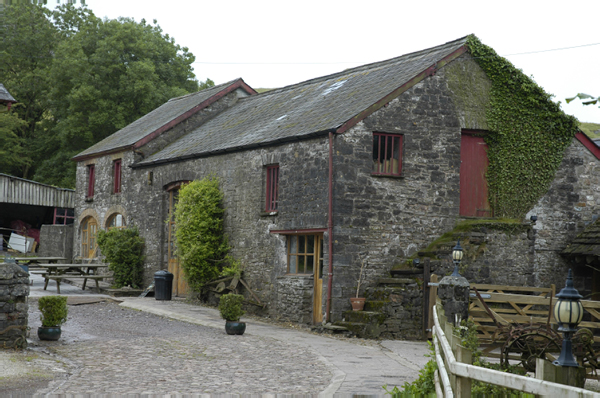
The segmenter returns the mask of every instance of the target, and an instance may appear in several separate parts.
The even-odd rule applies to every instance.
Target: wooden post
[[[433,308],[436,304],[437,300],[437,286],[431,286],[429,290],[429,300],[428,323],[428,329],[431,330],[434,324],[433,315]],[[430,279],[431,283],[438,283],[438,276],[435,274],[431,274]],[[428,334],[428,339],[433,338],[430,330]]]
[[[546,360],[537,357],[536,362],[536,378],[543,380],[576,387],[583,388],[585,384],[585,380],[586,372],[584,367],[569,367],[557,366]]]
[[[470,378],[461,377],[457,377],[456,386],[456,397],[469,398],[471,397],[471,385],[472,383]],[[456,360],[459,362],[471,365],[472,363],[472,352],[466,348],[460,345],[457,345],[456,354]]]
[[[431,287],[429,287],[430,277],[430,258],[424,258],[423,279],[423,323],[423,336],[431,339],[431,328],[432,326],[428,319],[433,316],[429,314],[431,311],[430,298],[430,291]]]

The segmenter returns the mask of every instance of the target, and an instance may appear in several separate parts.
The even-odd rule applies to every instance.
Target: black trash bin
[[[172,290],[173,274],[167,271],[162,270],[158,271],[154,274],[155,288],[155,300],[171,300],[172,294]]]

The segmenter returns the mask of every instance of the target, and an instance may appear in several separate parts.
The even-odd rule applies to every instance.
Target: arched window
[[[106,229],[117,228],[124,228],[126,227],[125,223],[125,219],[123,215],[119,213],[115,213],[111,215],[107,221]]]
[[[97,238],[98,226],[97,221],[91,216],[84,219],[81,224],[81,256],[84,258],[91,258],[95,257],[97,249],[96,236]]]

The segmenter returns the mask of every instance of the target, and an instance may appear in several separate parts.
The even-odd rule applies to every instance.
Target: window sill
[[[371,174],[372,177],[383,178],[404,179],[405,178],[403,174],[398,175],[384,174],[371,173]]]
[[[260,213],[260,217],[269,217],[276,216],[278,215],[278,211],[266,212],[264,211]]]
[[[85,200],[85,202],[93,202],[93,197],[86,197]]]
[[[311,281],[314,277],[314,275],[312,274],[287,274],[277,277],[278,279],[285,278],[292,278],[307,279],[311,279]]]

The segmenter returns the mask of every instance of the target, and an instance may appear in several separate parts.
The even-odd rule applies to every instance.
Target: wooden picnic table
[[[107,276],[99,275],[98,276],[97,271],[102,268],[108,268],[108,264],[36,264],[42,271],[41,275],[45,280],[44,290],[46,290],[48,285],[49,280],[54,280],[57,284],[57,293],[60,294],[60,280],[67,279],[84,278],[82,290],[84,290],[88,279],[94,280],[96,284],[96,288],[99,289],[99,285],[98,281],[108,277]]]
[[[47,263],[54,264],[60,261],[66,261],[67,259],[63,257],[16,257],[15,260],[17,264],[24,265],[33,265],[43,263]]]

